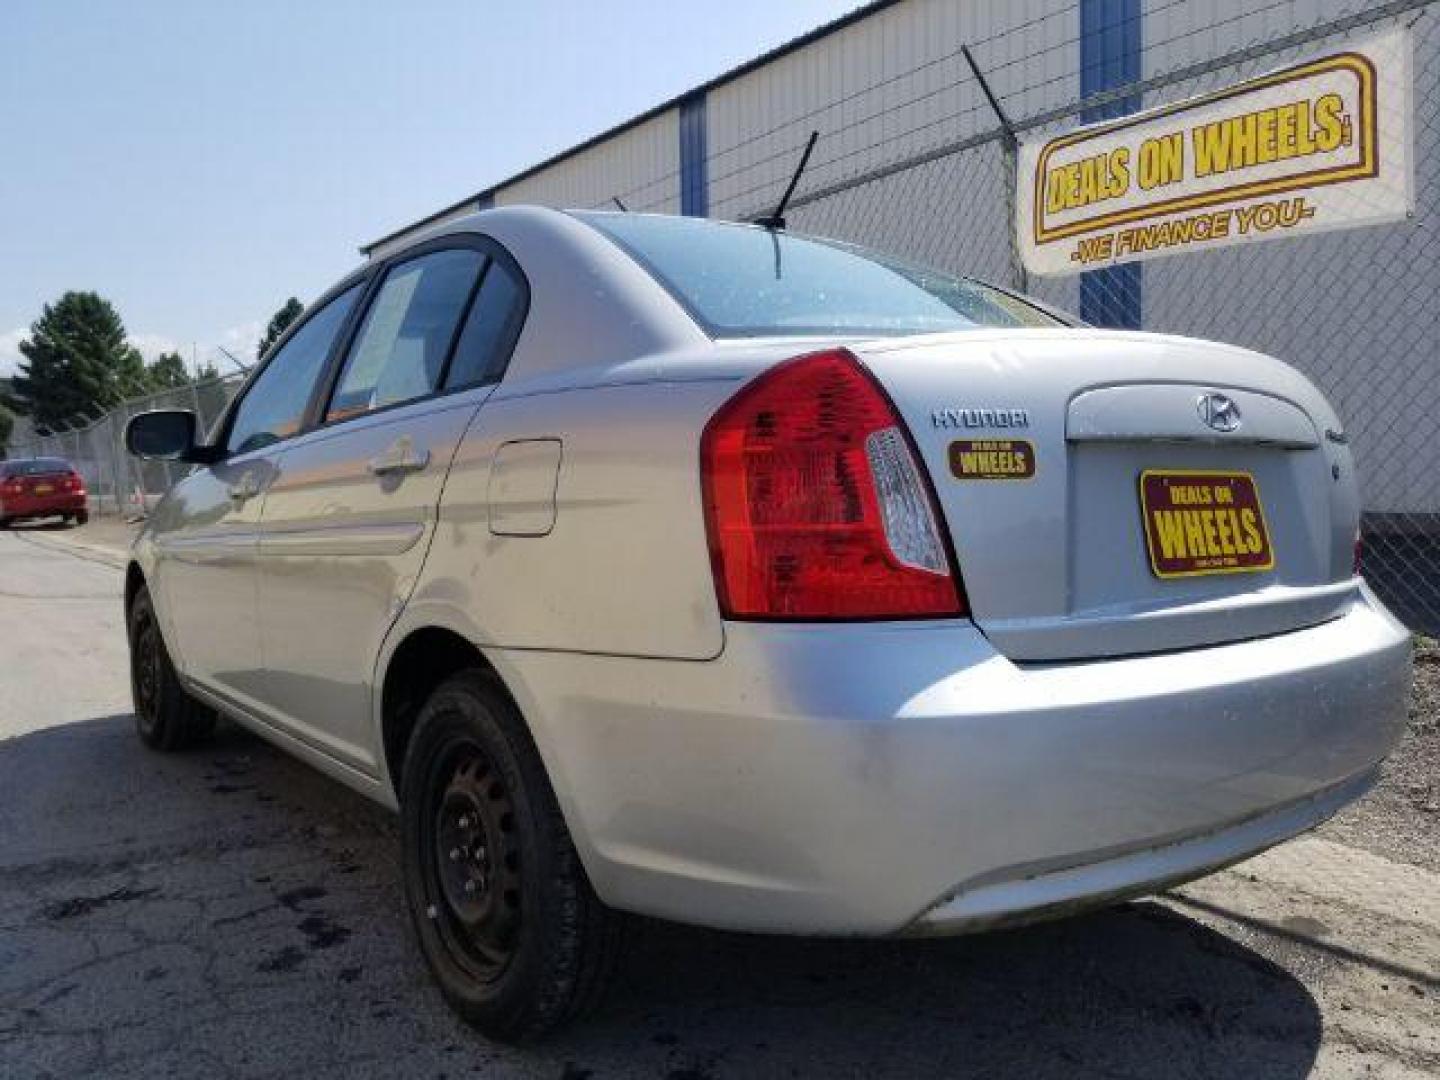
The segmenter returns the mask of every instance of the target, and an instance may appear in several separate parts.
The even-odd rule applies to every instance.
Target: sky
[[[14,372],[19,344],[45,304],[69,290],[95,290],[117,306],[133,342],[151,358],[169,347],[227,369],[217,345],[249,361],[268,317],[292,294],[307,303],[360,261],[357,246],[461,199],[858,6],[855,0],[610,0],[248,0],[238,3],[151,0],[6,0],[0,8],[0,301],[0,377]]]

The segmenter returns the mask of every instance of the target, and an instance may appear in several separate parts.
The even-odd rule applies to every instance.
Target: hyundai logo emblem
[[[1238,405],[1227,396],[1217,393],[1206,393],[1197,398],[1197,412],[1201,421],[1214,430],[1221,432],[1234,432],[1241,424],[1241,415]]]

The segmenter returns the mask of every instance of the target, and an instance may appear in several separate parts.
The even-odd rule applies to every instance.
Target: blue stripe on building
[[[1142,0],[1080,0],[1080,88],[1082,98],[1137,82],[1141,77],[1142,25]],[[1142,325],[1142,266],[1138,262],[1082,274],[1080,282],[1080,317],[1097,326],[1137,329]],[[1125,96],[1083,112],[1081,118],[1084,123],[1103,121],[1135,111],[1140,107],[1139,95]]]
[[[681,213],[688,216],[704,217],[708,215],[708,189],[706,111],[706,96],[700,92],[684,100],[679,108],[679,145],[681,192]]]

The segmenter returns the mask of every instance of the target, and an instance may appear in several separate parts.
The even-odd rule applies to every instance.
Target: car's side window
[[[486,255],[469,247],[431,252],[391,267],[367,312],[350,349],[325,417],[329,423],[365,412],[427,396],[439,388],[444,365],[468,301],[486,260]]]
[[[471,386],[497,378],[506,363],[524,312],[524,291],[515,274],[500,259],[491,259],[460,336],[446,381],[446,389]]]
[[[363,287],[356,284],[332,300],[304,323],[269,361],[238,404],[226,443],[227,452],[232,456],[262,448],[296,433],[299,429],[315,386],[337,337]]]

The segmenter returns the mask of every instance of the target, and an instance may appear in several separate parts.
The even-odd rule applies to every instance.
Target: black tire
[[[73,515],[72,520],[76,526],[83,526],[88,524],[89,517],[88,510],[82,510]]]
[[[148,589],[142,586],[132,601],[128,618],[131,686],[137,732],[144,743],[154,749],[167,752],[181,750],[209,736],[214,731],[215,713],[188,695],[181,685],[163,640]]]
[[[533,1041],[584,1014],[599,1001],[619,956],[623,916],[605,907],[593,891],[574,848],[544,768],[518,710],[494,679],[480,672],[464,672],[444,682],[423,705],[405,757],[401,789],[402,861],[407,902],[422,952],[451,1009],[486,1036],[504,1042]]]

